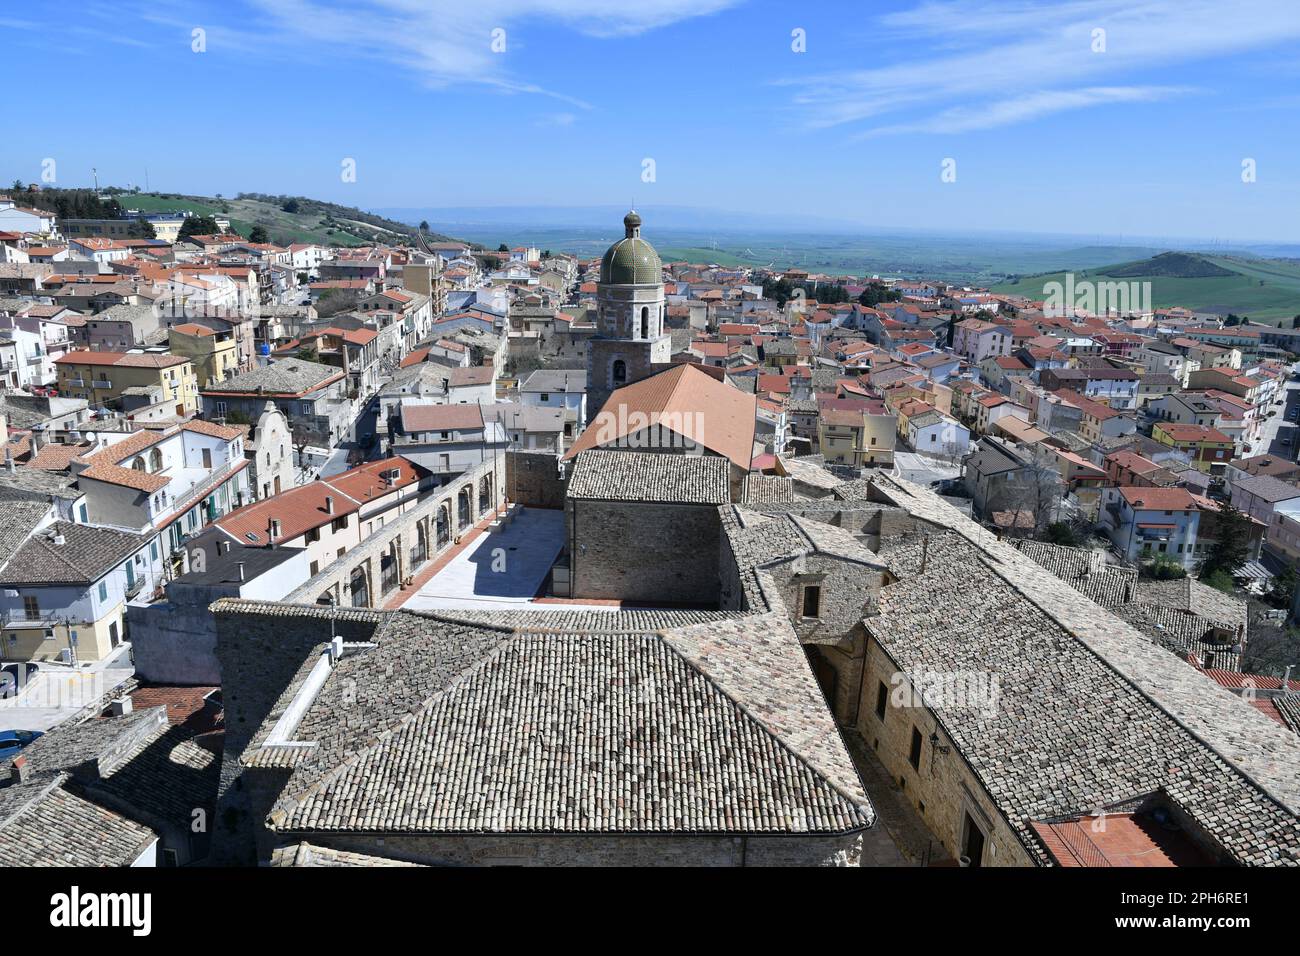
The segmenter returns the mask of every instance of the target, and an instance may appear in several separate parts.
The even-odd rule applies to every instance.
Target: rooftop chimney
[[[23,756],[18,756],[12,761],[11,768],[11,779],[13,784],[17,785],[27,783],[31,778],[31,769],[27,758]]]
[[[325,502],[325,510],[327,514],[334,514],[334,500],[332,496],[326,495],[324,500]]]
[[[280,536],[281,528],[281,522],[277,519],[271,519],[269,523],[268,538],[268,542],[273,542]]]
[[[241,561],[236,563],[238,579],[241,582],[245,581],[245,563]]]
[[[16,467],[11,448],[6,447],[5,452],[5,467],[8,472],[12,474],[16,471]]]
[[[113,716],[123,716],[133,712],[133,702],[131,697],[124,695],[113,700],[110,705],[110,711]]]

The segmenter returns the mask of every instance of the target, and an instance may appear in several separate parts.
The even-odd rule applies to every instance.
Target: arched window
[[[144,472],[147,470],[144,459],[142,457],[138,457],[133,461],[131,466],[133,470]]]
[[[471,522],[471,506],[472,486],[465,486],[458,492],[458,530],[467,527]]]
[[[613,362],[611,375],[612,381],[615,387],[619,387],[626,383],[627,375],[625,360],[617,359]]]
[[[437,518],[436,533],[436,547],[440,550],[446,546],[450,540],[450,518],[449,507],[446,503],[439,507]]]
[[[491,501],[490,486],[490,476],[485,475],[481,479],[479,489],[478,512],[482,514],[489,510]]]
[[[645,339],[649,338],[649,308],[643,306],[641,313],[641,327],[640,338]]]
[[[363,567],[357,567],[352,572],[350,578],[351,604],[355,607],[369,607],[368,581]]]
[[[149,472],[155,472],[160,471],[163,466],[163,459],[160,449],[155,448],[150,451],[149,466]]]

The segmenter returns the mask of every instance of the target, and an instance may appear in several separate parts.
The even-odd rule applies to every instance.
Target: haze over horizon
[[[19,10],[0,18],[0,35],[19,73],[46,69],[50,56],[94,56],[104,71],[119,74],[146,56],[155,68],[187,79],[151,88],[151,106],[139,124],[110,124],[89,138],[65,119],[86,108],[88,92],[74,73],[47,75],[44,105],[9,133],[0,176],[41,183],[45,160],[54,160],[58,185],[110,184],[207,195],[257,192],[305,195],[373,210],[512,207],[682,207],[801,222],[833,219],[861,230],[911,230],[1213,240],[1233,244],[1291,241],[1298,197],[1296,124],[1273,120],[1293,112],[1300,6],[1285,0],[1243,0],[1229,18],[1210,0],[1153,0],[1137,9],[1120,0],[1080,0],[1066,5],[1015,0],[889,0],[863,12],[832,3],[793,11],[775,0],[652,0],[612,7],[587,0],[483,0],[471,6],[403,0],[235,0],[219,13],[184,0],[163,10],[138,0],[115,4],[85,0],[61,7],[57,39],[52,19]],[[339,174],[348,159],[355,162],[355,182]],[[330,110],[310,105],[324,91]]]

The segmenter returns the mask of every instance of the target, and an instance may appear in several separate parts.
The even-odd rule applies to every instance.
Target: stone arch
[[[627,366],[625,361],[621,358],[615,358],[611,365],[611,383],[616,388],[620,387],[626,384],[627,380]]]
[[[645,339],[649,339],[649,317],[650,311],[648,306],[643,306],[641,310],[640,331],[640,338]]]
[[[159,448],[156,447],[151,450],[149,460],[149,472],[157,472],[163,469],[163,459],[162,454]]]
[[[360,565],[352,570],[350,577],[351,602],[354,607],[370,607],[369,590],[369,585],[365,565]]]
[[[480,515],[486,513],[492,505],[491,482],[491,475],[483,475],[480,480],[479,484],[478,505],[478,512]]]
[[[416,540],[411,550],[410,563],[412,569],[420,566],[426,561],[429,553],[428,542],[428,522],[421,520],[416,525]]]
[[[472,523],[472,507],[473,485],[469,484],[461,488],[457,497],[457,530],[463,530]]]
[[[450,542],[451,532],[450,507],[448,503],[444,502],[438,508],[436,523],[436,549],[441,550]]]

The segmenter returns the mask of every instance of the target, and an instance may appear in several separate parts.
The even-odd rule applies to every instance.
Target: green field
[[[365,245],[377,241],[409,240],[415,230],[404,224],[370,215],[360,210],[298,197],[301,209],[296,213],[285,212],[278,202],[251,198],[224,198],[141,193],[120,195],[116,197],[125,209],[135,209],[145,212],[160,212],[187,209],[197,214],[229,218],[233,230],[245,236],[257,225],[265,228],[272,242],[283,245],[311,242],[347,246]],[[360,216],[366,216],[373,221],[361,221]],[[434,239],[446,238],[433,234]]]
[[[1181,257],[1178,265],[1186,274],[1169,274],[1168,257],[1115,263],[1107,266],[1077,269],[1073,273],[1075,282],[1137,281],[1151,283],[1151,304],[1156,308],[1176,306],[1222,314],[1232,313],[1266,323],[1288,321],[1300,313],[1300,261],[1289,259],[1271,259],[1189,254]],[[1066,273],[1058,271],[1024,276],[993,286],[995,291],[1024,295],[1033,299],[1043,299],[1046,284],[1052,282],[1064,283]],[[1195,275],[1197,271],[1214,272],[1227,271],[1224,275]],[[1195,269],[1198,261],[1203,268]]]

